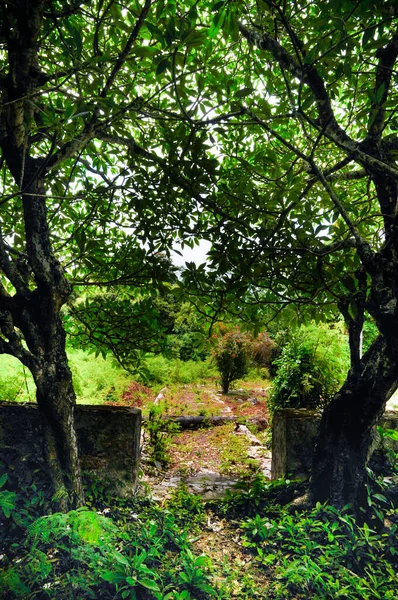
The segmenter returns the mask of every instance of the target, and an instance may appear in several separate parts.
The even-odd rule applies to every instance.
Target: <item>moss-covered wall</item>
[[[141,421],[141,410],[125,407],[78,405],[76,409],[76,425],[82,468],[85,475],[98,480],[110,489],[110,492],[119,495],[128,495],[134,491],[137,481],[139,464]],[[0,401],[0,454],[12,455],[14,465],[20,461],[31,461],[45,469],[42,456],[40,418],[37,405],[33,403],[20,404]]]
[[[273,419],[271,478],[275,479],[285,476],[290,476],[296,478],[305,478],[310,474],[312,458],[321,417],[321,412],[299,409],[284,409],[275,412]],[[386,411],[379,424],[388,429],[398,430],[398,411]],[[390,439],[381,440],[379,435],[375,431],[375,443],[372,451],[381,449],[383,445],[392,448],[398,453],[398,442]]]

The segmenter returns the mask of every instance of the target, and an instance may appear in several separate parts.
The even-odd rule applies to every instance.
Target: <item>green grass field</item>
[[[69,363],[72,371],[75,390],[78,402],[84,404],[101,404],[107,401],[117,401],[127,389],[129,383],[136,378],[121,368],[112,358],[104,359],[80,350],[68,349]],[[208,361],[202,362],[174,360],[168,359],[161,356],[151,356],[146,359],[147,384],[151,386],[155,391],[168,384],[179,384],[196,383],[218,377],[213,365]],[[30,372],[16,359],[7,355],[0,355],[0,400],[19,402],[35,401],[35,386]]]

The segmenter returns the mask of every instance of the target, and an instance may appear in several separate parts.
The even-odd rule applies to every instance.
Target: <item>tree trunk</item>
[[[75,411],[76,399],[73,387],[71,372],[69,368],[65,348],[65,336],[59,319],[57,330],[51,341],[51,353],[47,353],[41,367],[34,375],[37,391],[37,400],[42,422],[44,452],[54,490],[54,499],[61,510],[65,511],[83,505],[85,500],[82,485],[76,433],[75,428]]]
[[[340,508],[349,503],[355,512],[366,500],[366,468],[375,425],[385,408],[385,404],[397,388],[398,366],[398,342],[379,336],[364,356],[360,368],[351,370],[345,383],[325,411],[321,420],[320,431],[314,454],[310,487],[310,496],[313,502],[326,502]]]

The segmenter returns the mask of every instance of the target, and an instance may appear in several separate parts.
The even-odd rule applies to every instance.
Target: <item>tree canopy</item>
[[[196,2],[192,0],[96,1],[17,0],[0,6],[1,113],[0,138],[2,183],[0,249],[0,352],[16,355],[33,373],[42,417],[46,452],[56,489],[66,491],[77,505],[83,501],[73,423],[74,392],[65,352],[65,336],[60,309],[70,300],[72,286],[130,286],[152,290],[171,278],[167,261],[174,240],[193,245],[201,238],[211,240],[210,269],[188,265],[184,283],[214,317],[227,305],[254,318],[259,304],[267,301],[276,313],[290,302],[320,315],[342,312],[350,329],[352,368],[346,383],[324,418],[323,436],[331,445],[318,447],[313,476],[313,495],[339,503],[355,500],[364,481],[364,470],[372,426],[396,386],[398,330],[397,251],[397,60],[398,50],[397,9],[392,2],[371,0],[317,1]],[[365,310],[374,318],[380,334],[362,360],[358,341]],[[354,436],[348,429],[363,402],[361,425]],[[328,467],[333,474],[324,485],[320,483]],[[94,299],[90,315],[101,316]]]

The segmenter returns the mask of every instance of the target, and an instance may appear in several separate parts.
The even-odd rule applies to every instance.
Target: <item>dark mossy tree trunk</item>
[[[60,311],[70,295],[71,289],[60,264],[53,254],[47,222],[47,215],[43,182],[38,178],[31,184],[34,174],[31,167],[35,167],[35,161],[26,160],[26,192],[23,196],[23,209],[26,239],[26,257],[20,257],[19,263],[12,266],[10,278],[17,292],[14,296],[4,295],[4,304],[9,308],[8,321],[10,325],[8,349],[30,369],[36,385],[38,405],[42,419],[43,437],[43,448],[57,504],[63,510],[79,506],[84,503],[74,418],[76,400],[65,348],[65,336]],[[27,348],[23,347],[17,331],[22,332]]]
[[[313,501],[328,502],[340,508],[349,503],[356,511],[365,501],[366,467],[373,438],[375,424],[383,412],[387,401],[397,388],[398,358],[398,342],[387,341],[380,335],[365,355],[360,370],[352,370],[343,386],[329,406],[325,409],[321,423],[320,432],[313,463],[310,491]]]
[[[8,73],[1,75],[0,145],[3,165],[7,166],[8,188],[15,190],[15,196],[2,214],[2,225],[4,232],[0,230],[0,266],[3,276],[0,286],[0,352],[14,355],[31,371],[37,387],[37,400],[42,418],[44,451],[58,506],[63,510],[81,505],[84,501],[74,423],[75,395],[65,349],[65,336],[60,313],[62,307],[70,296],[71,289],[62,267],[53,251],[49,230],[46,200],[46,180],[50,175],[46,168],[54,146],[44,144],[40,150],[43,154],[47,146],[47,156],[31,150],[30,124],[35,123],[35,103],[25,99],[37,93],[46,76],[39,69],[37,42],[46,3],[42,0],[18,0],[14,3],[5,3],[0,9],[2,32],[8,56]],[[15,249],[9,246],[17,226],[19,231],[20,240]]]

